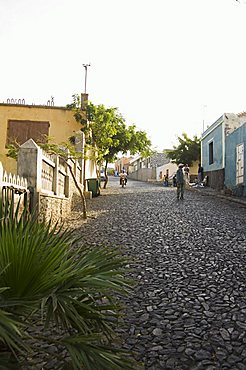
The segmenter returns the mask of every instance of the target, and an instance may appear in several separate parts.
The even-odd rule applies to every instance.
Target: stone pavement
[[[119,329],[125,348],[133,351],[141,369],[156,370],[214,370],[218,369],[231,370],[246,370],[246,307],[245,290],[246,282],[245,275],[246,265],[245,260],[246,238],[246,207],[242,204],[230,202],[226,199],[196,191],[186,191],[184,201],[176,201],[175,188],[168,188],[129,180],[126,188],[119,187],[118,179],[110,178],[109,188],[101,191],[101,196],[88,201],[89,219],[87,223],[77,224],[77,232],[83,233],[83,244],[119,246],[123,254],[130,256],[132,272],[128,274],[136,280],[136,285],[131,296],[125,299],[126,311],[123,328]]]
[[[226,195],[223,191],[218,191],[209,187],[190,187],[189,190],[191,191],[195,191],[200,192],[201,195],[206,195],[216,197],[240,204],[246,206],[246,198],[242,197],[238,197],[230,195]]]

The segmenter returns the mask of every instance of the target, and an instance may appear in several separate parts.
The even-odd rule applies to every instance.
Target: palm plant
[[[44,223],[39,223],[25,211],[20,218],[18,206],[14,212],[14,205],[0,202],[0,369],[6,368],[6,360],[10,364],[10,359],[14,360],[16,369],[18,364],[27,368],[27,357],[32,358],[35,353],[35,348],[39,347],[50,356],[49,345],[54,345],[64,349],[66,359],[62,358],[64,368],[95,370],[104,370],[132,369],[133,366],[127,354],[116,347],[114,329],[118,324],[121,314],[121,307],[117,296],[128,293],[132,283],[123,277],[127,260],[121,256],[117,250],[109,248],[75,248],[75,240],[71,233]],[[61,353],[53,351],[51,355],[60,359]]]

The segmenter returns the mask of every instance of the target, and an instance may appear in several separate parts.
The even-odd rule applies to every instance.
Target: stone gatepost
[[[36,210],[35,211],[39,212],[40,200],[41,184],[42,162],[42,151],[40,147],[31,139],[30,139],[20,146],[18,155],[17,164],[17,174],[21,177],[23,177],[27,179],[28,188],[32,194],[32,211]]]

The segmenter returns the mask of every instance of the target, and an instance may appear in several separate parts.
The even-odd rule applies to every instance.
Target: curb
[[[238,198],[227,195],[220,194],[214,190],[205,190],[205,191],[203,194],[202,191],[203,191],[201,187],[201,189],[195,188],[189,187],[191,188],[185,189],[189,191],[194,191],[201,194],[202,195],[213,196],[230,201],[231,202],[237,203],[242,205],[246,207],[246,200],[245,200]]]

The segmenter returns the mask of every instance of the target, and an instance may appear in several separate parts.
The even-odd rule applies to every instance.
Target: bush
[[[3,205],[0,201],[0,369],[10,369],[12,358],[15,370],[20,365],[27,369],[29,360],[35,357],[36,347],[45,352],[47,362],[52,358],[61,361],[66,368],[96,370],[123,369],[134,368],[127,355],[114,345],[114,330],[117,325],[121,310],[116,294],[127,294],[132,284],[124,278],[125,266],[127,262],[125,258],[121,257],[118,251],[107,248],[89,248],[78,249],[74,247],[75,241],[71,233],[44,223],[39,223],[25,211],[19,219],[18,214],[18,207],[14,213],[12,204]],[[65,351],[50,351],[50,346],[63,349]]]

